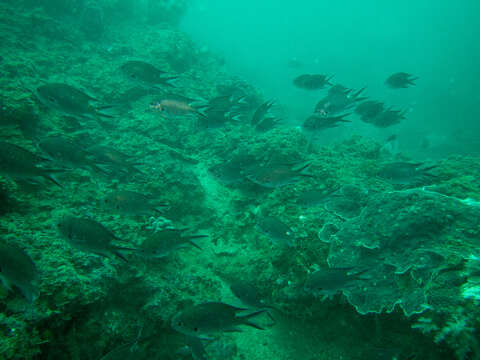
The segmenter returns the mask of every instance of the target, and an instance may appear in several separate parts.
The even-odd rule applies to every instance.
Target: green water
[[[305,1],[117,0],[4,0],[0,5],[0,359],[82,359],[341,360],[480,359],[479,334],[480,215],[479,62],[480,2],[420,1],[391,4],[368,1]]]

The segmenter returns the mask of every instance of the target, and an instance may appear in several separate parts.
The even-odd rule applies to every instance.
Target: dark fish
[[[245,171],[247,179],[261,186],[268,188],[274,188],[295,183],[301,179],[301,177],[312,177],[314,175],[303,172],[310,166],[310,163],[300,165],[284,164],[269,164],[262,166],[254,166]]]
[[[298,197],[297,202],[300,206],[307,207],[307,208],[312,207],[322,206],[328,201],[330,196],[333,192],[332,191],[318,190],[311,190],[303,193]]]
[[[352,121],[343,118],[351,114],[344,114],[336,116],[331,116],[324,114],[319,113],[315,113],[308,117],[304,122],[302,126],[303,129],[308,131],[315,132],[319,132],[326,129],[331,128],[338,127],[342,123],[348,123]]]
[[[257,126],[261,123],[262,123],[267,113],[270,109],[273,106],[274,102],[273,100],[269,100],[259,106],[253,115],[251,122],[252,125],[256,127]]]
[[[142,61],[126,61],[120,68],[124,73],[126,75],[130,78],[151,86],[159,85],[174,86],[169,82],[177,77],[165,77],[166,72],[158,69],[154,66],[146,62]]]
[[[415,77],[411,74],[401,72],[400,72],[390,75],[385,82],[385,84],[389,87],[394,89],[405,88],[415,85],[414,81],[419,79],[417,78],[419,77]]]
[[[12,290],[12,286],[18,288],[25,298],[30,302],[34,302],[38,295],[38,283],[37,269],[31,258],[22,249],[15,245],[6,243],[2,240],[0,243],[0,280],[7,290]]]
[[[104,173],[104,170],[98,167],[95,161],[93,160],[91,155],[78,144],[66,138],[59,136],[49,137],[42,140],[38,143],[38,146],[53,159],[60,163],[61,165],[74,168],[78,167],[90,169],[94,169],[96,171]]]
[[[306,291],[314,293],[315,295],[326,296],[334,295],[341,291],[356,286],[360,280],[367,280],[359,276],[368,270],[357,271],[352,267],[346,267],[344,268],[323,268],[309,275],[304,285],[305,292]]]
[[[330,80],[334,77],[332,76],[328,77],[327,75],[315,74],[305,74],[299,76],[293,80],[294,85],[300,88],[308,90],[316,90],[324,88],[327,85],[331,85]]]
[[[113,148],[106,146],[100,145],[96,145],[88,148],[88,152],[92,154],[95,158],[98,163],[102,163],[110,166],[116,169],[126,172],[139,173],[143,173],[134,166],[140,163],[132,162],[133,156],[128,155],[121,152]]]
[[[247,180],[244,171],[257,162],[253,156],[245,155],[237,155],[232,159],[224,163],[220,163],[209,168],[208,171],[211,175],[219,181],[225,184],[230,184],[241,183]]]
[[[295,234],[292,229],[276,217],[264,216],[260,216],[257,222],[257,226],[259,230],[271,240],[274,245],[281,247],[291,247],[295,246]]]
[[[208,171],[214,178],[223,183],[227,185],[243,182],[246,179],[243,173],[245,167],[242,163],[238,163],[233,161],[230,161],[226,163],[221,163],[213,166],[208,169]]]
[[[86,218],[81,218],[70,216],[66,216],[57,223],[57,227],[60,233],[71,245],[79,250],[111,258],[113,254],[126,262],[126,258],[119,252],[122,250],[136,250],[134,249],[121,247],[110,244],[112,240],[121,240],[105,227],[101,224],[93,220]]]
[[[202,340],[196,337],[188,336],[186,336],[186,341],[191,353],[194,360],[206,360],[208,359],[208,355],[206,351],[203,343]]]
[[[163,229],[150,235],[144,240],[139,248],[141,255],[152,258],[160,258],[168,256],[180,249],[192,246],[202,251],[202,249],[194,240],[208,237],[207,235],[195,234],[188,234],[185,229]]]
[[[258,288],[252,285],[251,283],[240,278],[230,281],[230,289],[235,296],[241,300],[243,304],[249,307],[258,309],[273,308],[273,307],[269,305],[264,296],[259,292]]]
[[[254,327],[258,329],[263,330],[260,326],[250,321],[250,319],[266,311],[261,310],[245,315],[239,315],[239,313],[248,309],[239,308],[219,302],[208,302],[189,307],[174,316],[171,321],[172,328],[183,334],[199,338],[218,333],[224,332],[241,331],[238,327],[240,325],[246,325]]]
[[[83,118],[93,118],[98,120],[101,117],[111,118],[112,116],[100,112],[101,107],[96,107],[91,104],[91,102],[98,102],[98,100],[72,86],[61,83],[49,83],[40,86],[36,89],[35,94],[46,106],[54,108],[62,112],[73,116],[77,116]]]
[[[37,113],[29,106],[24,106],[17,108],[10,107],[0,102],[0,126],[18,126],[20,130],[26,139],[33,140],[37,138],[38,131],[40,126],[40,119]]]
[[[264,117],[262,121],[255,126],[255,129],[258,131],[265,132],[270,130],[277,126],[279,124],[280,124],[283,119],[277,118],[273,116],[267,116],[269,117]]]
[[[370,100],[361,103],[357,105],[355,109],[355,113],[359,115],[363,121],[367,122],[371,119],[373,119],[379,115],[384,111],[384,103],[377,101]]]
[[[39,177],[43,177],[59,186],[61,186],[51,175],[52,173],[62,171],[57,169],[50,169],[39,167],[44,164],[46,160],[21,147],[4,141],[0,141],[0,174],[6,175],[11,177],[14,179],[29,179]]]
[[[413,163],[400,161],[383,165],[379,172],[379,176],[395,184],[400,185],[406,185],[420,183],[424,181],[432,179],[436,177],[436,175],[429,173],[430,170],[436,167],[436,165],[427,166],[423,163]]]
[[[361,211],[368,201],[369,190],[351,184],[347,184],[331,194],[330,195],[324,205],[325,210],[329,211],[338,217],[343,220],[350,219],[360,215]]]
[[[384,128],[400,123],[401,120],[405,119],[406,110],[394,110],[390,108],[385,110],[373,118],[368,119],[368,122],[364,119],[363,121],[367,122],[375,126],[380,128]]]
[[[315,113],[319,113],[322,115],[332,115],[341,113],[346,111],[350,109],[355,106],[355,104],[366,99],[366,97],[360,97],[361,93],[366,89],[364,87],[356,92],[352,89],[347,88],[342,85],[338,84],[329,89],[328,94],[316,104]]]
[[[163,210],[160,208],[168,205],[164,204],[154,204],[150,196],[137,192],[125,190],[118,190],[110,193],[104,198],[103,203],[108,209],[120,214],[129,215],[153,215],[157,212],[161,212]]]

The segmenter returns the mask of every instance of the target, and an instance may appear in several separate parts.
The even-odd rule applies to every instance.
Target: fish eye
[[[194,331],[197,332],[198,330],[197,326],[196,328],[195,326]]]
[[[178,322],[177,324],[180,328],[182,326],[182,322]]]
[[[51,97],[49,97],[49,101],[51,102],[55,102],[56,101],[55,98]]]

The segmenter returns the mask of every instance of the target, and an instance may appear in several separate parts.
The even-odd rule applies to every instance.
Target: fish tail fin
[[[44,173],[42,175],[43,177],[61,188],[63,188],[63,185],[60,184],[54,176],[53,174],[58,173],[65,172],[65,170],[63,169],[46,169]]]
[[[188,239],[188,243],[195,247],[196,248],[201,251],[203,251],[202,247],[200,247],[196,241],[194,241],[191,237]]]
[[[177,79],[178,79],[178,76],[172,76],[168,77],[162,78],[163,84],[171,87],[176,88],[176,86],[173,82]]]
[[[112,251],[113,255],[117,256],[119,258],[125,262],[128,262],[127,258],[122,254],[122,251],[133,251],[138,252],[139,250],[140,249],[126,247],[118,246],[114,246],[111,251]]]
[[[241,317],[242,324],[250,326],[255,328],[259,330],[265,330],[265,328],[250,320],[253,318],[267,311],[267,309],[261,309],[252,313]]]
[[[331,80],[335,77],[335,73],[334,75],[332,75],[326,79],[326,84],[330,85],[331,86],[334,84],[329,81]]]
[[[88,165],[95,171],[99,173],[101,173],[105,175],[106,175],[110,174],[104,169],[99,166],[95,163],[92,163]]]
[[[128,261],[126,257],[119,251],[117,250],[113,250],[112,252],[115,256],[119,258],[125,262],[128,263]]]
[[[207,116],[203,111],[203,109],[198,109],[198,108],[193,112],[196,114],[200,117],[204,119],[208,118],[207,117]]]
[[[411,78],[407,80],[408,84],[412,85],[416,85],[415,82],[415,81],[419,79],[419,77],[413,77],[415,78]]]

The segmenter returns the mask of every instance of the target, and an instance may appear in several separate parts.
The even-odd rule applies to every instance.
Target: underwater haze
[[[290,123],[298,124],[308,115],[320,94],[308,94],[291,86],[292,79],[301,73],[326,73],[335,75],[334,81],[356,89],[366,86],[367,95],[409,110],[408,120],[390,131],[400,136],[400,147],[422,157],[436,157],[450,153],[480,152],[479,121],[480,116],[478,84],[480,80],[480,54],[478,17],[480,13],[480,3],[476,1],[455,2],[443,0],[433,2],[429,0],[391,2],[341,0],[337,1],[319,1],[301,0],[292,2],[272,1],[225,1],[193,0],[181,25],[191,36],[225,59],[228,68],[261,88],[266,96],[277,99],[287,110]],[[420,77],[416,87],[406,92],[389,91],[384,85],[385,78],[398,71],[404,71]],[[358,125],[345,131],[337,132],[334,138],[357,133],[379,137],[383,135]],[[418,149],[426,141],[434,149]],[[293,58],[297,66],[293,69],[289,64]]]
[[[334,2],[311,1],[111,0],[2,0],[0,12],[0,360],[480,360],[480,244],[479,37],[480,3],[472,1]]]

